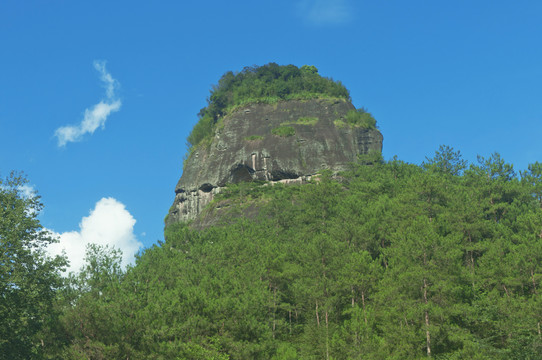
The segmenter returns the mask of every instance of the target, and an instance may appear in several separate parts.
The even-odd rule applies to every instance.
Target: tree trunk
[[[388,264],[384,255],[382,258],[382,261],[386,269],[388,268]],[[381,240],[381,246],[383,250],[385,247],[385,241],[383,237]]]
[[[425,316],[426,334],[427,352],[427,356],[430,357],[431,355],[431,343],[430,339],[429,322],[429,318],[427,308],[425,311]],[[425,278],[424,279],[424,301],[426,305],[428,304],[427,297],[427,282]]]
[[[365,324],[366,326],[368,322],[367,319],[366,311],[365,300],[364,292],[363,290],[361,294],[362,296],[362,305],[364,317]]]
[[[316,305],[315,309],[316,315],[317,325],[319,328],[320,324],[318,309],[318,302],[316,299]]]
[[[328,314],[327,309],[325,313],[326,329],[326,360],[329,360],[330,356],[329,355],[329,335],[328,318]]]
[[[289,332],[291,335],[292,331],[292,317],[291,310],[289,310]]]
[[[427,297],[427,291],[428,287],[427,280],[424,276],[423,283],[423,294],[424,302],[426,306],[425,313],[426,338],[427,352],[427,356],[430,357],[431,355],[431,343],[430,339],[429,322],[429,317],[427,307],[428,302]],[[424,256],[423,261],[425,266],[427,262],[426,257],[426,253],[424,250]]]
[[[537,294],[536,285],[534,274],[534,270],[532,268],[531,270],[531,274],[532,278],[533,288],[534,294]]]
[[[473,254],[473,250],[472,249],[469,251],[470,255],[470,261],[472,278],[472,282],[473,290],[475,287],[475,267]],[[469,232],[469,242],[472,248],[472,238]]]
[[[275,339],[276,321],[276,287],[274,287],[273,298],[273,320],[272,335],[273,339]]]
[[[509,299],[510,297],[509,293],[505,285],[503,283],[502,285],[503,289],[504,289],[506,294]]]

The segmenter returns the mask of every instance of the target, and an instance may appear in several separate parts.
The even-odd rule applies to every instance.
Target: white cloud
[[[58,139],[58,147],[64,146],[69,142],[73,142],[80,141],[84,135],[88,133],[93,134],[98,127],[104,128],[107,119],[111,113],[119,110],[122,104],[115,94],[115,90],[119,85],[118,81],[113,78],[110,73],[107,72],[104,61],[94,61],[94,68],[100,73],[100,79],[103,83],[106,93],[106,98],[95,105],[90,109],[85,109],[84,117],[81,123],[77,125],[70,125],[61,127],[55,130],[55,135]]]
[[[106,245],[122,250],[123,254],[122,261],[123,266],[133,262],[135,253],[139,250],[142,245],[137,239],[134,233],[134,226],[136,222],[132,215],[128,212],[123,204],[113,198],[102,198],[90,212],[89,216],[83,217],[79,225],[79,231],[73,231],[61,233],[61,234],[53,232],[53,235],[60,240],[58,243],[51,244],[47,249],[50,255],[60,255],[64,250],[71,264],[67,271],[78,271],[84,263],[85,250],[88,244],[93,243],[104,246]]]
[[[106,94],[107,98],[111,99],[115,97],[114,92],[117,82],[106,70],[104,61],[94,61],[94,66],[96,70],[100,72],[101,76],[100,78],[104,84],[104,85],[106,89]]]
[[[308,22],[314,25],[336,25],[346,23],[352,19],[352,11],[348,3],[348,0],[300,0],[298,3],[298,9],[302,17]]]

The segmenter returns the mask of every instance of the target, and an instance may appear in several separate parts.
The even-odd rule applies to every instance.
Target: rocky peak
[[[175,198],[166,221],[166,226],[173,223],[193,220],[226,184],[257,180],[289,182],[302,182],[324,169],[329,169],[335,172],[346,169],[348,163],[355,161],[358,155],[374,151],[381,152],[383,139],[379,130],[347,125],[343,120],[348,112],[356,108],[347,100],[316,99],[283,101],[273,104],[253,104],[240,108],[224,117],[218,125],[214,136],[210,141],[198,145],[186,161],[182,175],[175,189]]]

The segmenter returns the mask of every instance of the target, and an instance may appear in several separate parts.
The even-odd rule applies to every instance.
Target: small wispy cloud
[[[76,142],[81,140],[84,135],[88,133],[93,134],[98,127],[104,128],[107,119],[111,113],[119,110],[122,104],[120,99],[116,98],[115,91],[119,84],[107,71],[104,61],[94,61],[94,68],[100,73],[100,78],[106,90],[105,98],[91,108],[85,109],[84,117],[80,124],[64,126],[56,129],[55,134],[58,140],[58,146],[63,147],[69,142]]]
[[[113,198],[103,198],[96,203],[94,208],[87,217],[83,217],[79,225],[79,231],[72,231],[59,233],[49,230],[55,238],[59,239],[59,242],[50,244],[47,249],[49,255],[53,256],[65,254],[70,262],[68,272],[78,272],[84,264],[85,253],[87,245],[92,243],[102,246],[107,246],[121,250],[123,254],[122,261],[123,266],[134,262],[134,256],[142,246],[134,233],[134,226],[136,221],[122,203]]]
[[[319,26],[324,25],[340,25],[349,22],[352,18],[352,10],[349,4],[348,0],[300,0],[297,5],[299,13],[308,23]]]

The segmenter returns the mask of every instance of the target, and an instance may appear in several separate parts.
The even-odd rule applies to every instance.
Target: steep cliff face
[[[285,101],[274,104],[255,104],[246,106],[224,117],[218,127],[214,137],[207,145],[200,144],[187,160],[182,175],[175,189],[175,199],[166,220],[166,226],[176,222],[194,220],[225,184],[256,180],[302,182],[323,169],[338,171],[344,170],[349,162],[355,161],[359,154],[365,154],[371,151],[381,151],[383,138],[379,130],[348,126],[341,121],[354,106],[349,101],[317,99],[319,100],[297,100]]]

